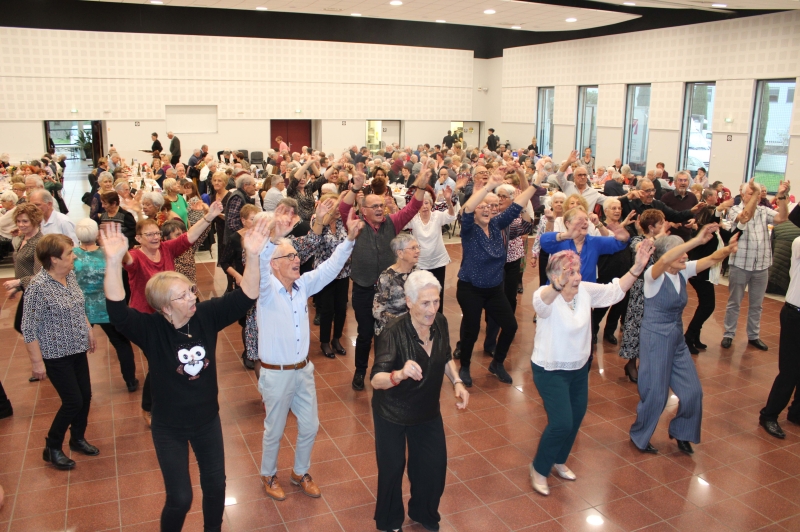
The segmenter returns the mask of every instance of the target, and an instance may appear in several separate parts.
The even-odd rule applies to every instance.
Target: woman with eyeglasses
[[[403,287],[410,274],[417,270],[417,266],[420,256],[420,244],[414,237],[407,233],[400,233],[391,241],[390,245],[397,261],[391,266],[381,273],[376,284],[376,291],[373,304],[373,316],[375,320],[375,332],[376,338],[391,320],[404,314],[408,311]]]
[[[193,226],[185,233],[174,240],[163,242],[160,227],[152,217],[137,222],[135,239],[141,246],[127,252],[123,258],[122,264],[128,274],[131,292],[129,305],[133,309],[143,313],[151,313],[155,311],[148,303],[145,292],[147,282],[157,273],[175,270],[175,259],[190,248],[200,238],[207,228],[222,211],[222,204],[214,201],[209,210],[209,214]],[[150,379],[148,373],[143,387],[142,406],[144,419],[149,425],[151,420],[152,400],[150,392]]]
[[[144,292],[146,307],[155,311],[140,311],[126,306],[121,269],[131,255],[124,237],[115,226],[109,227],[103,240],[107,266],[105,277],[106,303],[110,320],[119,331],[139,346],[147,354],[153,383],[154,409],[152,423],[152,436],[166,491],[166,500],[162,510],[160,526],[162,531],[181,531],[193,498],[192,482],[189,471],[189,444],[193,451],[200,470],[204,531],[221,531],[225,500],[225,457],[219,411],[216,350],[217,336],[220,331],[246,314],[257,298],[259,290],[259,254],[269,238],[269,226],[263,220],[244,236],[247,263],[240,288],[219,297],[198,303],[195,286],[185,276],[173,271],[160,271],[148,279]],[[182,247],[194,236],[193,229],[176,240],[163,243],[163,257],[167,257],[173,241]],[[141,239],[155,241],[156,226],[150,223],[143,227],[142,234],[152,234]],[[222,206],[215,202],[210,211],[217,215]]]

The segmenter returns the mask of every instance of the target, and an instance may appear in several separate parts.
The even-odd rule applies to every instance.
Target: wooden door
[[[291,152],[298,151],[304,146],[311,146],[311,120],[270,120],[271,137],[270,146],[277,151],[279,144],[274,141],[277,136],[281,136],[289,146]]]

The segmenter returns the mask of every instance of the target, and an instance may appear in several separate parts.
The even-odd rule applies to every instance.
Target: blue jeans
[[[534,469],[546,478],[555,464],[564,464],[568,458],[586,412],[588,403],[588,369],[585,364],[581,369],[548,371],[532,362],[533,379],[544,405],[548,419],[548,424],[542,434],[533,464]]]
[[[163,476],[166,492],[166,500],[161,516],[161,532],[170,532],[182,530],[185,518],[191,506],[193,498],[192,485],[189,472],[189,445],[190,443],[198,463],[203,500],[204,532],[217,532],[221,530],[224,508],[226,483],[224,449],[220,419],[218,414],[212,421],[198,427],[189,429],[169,428],[153,424],[151,428],[155,450]]]

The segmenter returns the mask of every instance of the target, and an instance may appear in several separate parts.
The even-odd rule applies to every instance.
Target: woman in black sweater
[[[269,231],[266,220],[262,220],[243,238],[248,261],[239,289],[198,303],[195,286],[181,274],[171,271],[158,273],[149,280],[145,289],[148,302],[157,312],[146,314],[129,308],[125,302],[125,293],[122,282],[122,261],[128,250],[128,242],[115,223],[106,228],[103,243],[107,264],[105,279],[106,303],[110,320],[117,330],[139,346],[148,357],[153,401],[151,429],[156,453],[161,468],[166,490],[166,500],[161,516],[161,530],[180,531],[192,502],[192,483],[189,473],[189,442],[194,451],[200,471],[205,531],[221,531],[225,497],[225,470],[222,432],[219,414],[216,349],[218,332],[242,317],[255,302],[259,289],[259,254],[268,239]]]
[[[427,530],[439,530],[438,504],[444,490],[447,462],[445,436],[440,408],[440,394],[444,375],[453,383],[458,410],[466,408],[469,396],[452,359],[447,319],[438,312],[440,284],[430,272],[422,270],[410,274],[404,285],[408,313],[390,322],[376,341],[375,356],[371,379],[374,392],[372,402],[378,472],[378,489],[375,515],[376,527],[380,530],[399,530],[404,520],[402,480],[406,461],[406,441],[408,441],[408,477],[411,484],[412,496],[408,503],[409,517],[421,524]]]

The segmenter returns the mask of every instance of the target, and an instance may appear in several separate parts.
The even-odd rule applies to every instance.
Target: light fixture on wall
[[[733,123],[734,119],[731,117],[727,117],[723,120],[727,123]]]
[[[298,109],[295,110],[295,113],[302,113],[302,110],[298,108]]]
[[[72,113],[78,113],[78,110],[74,108],[69,111]]]
[[[487,9],[483,11],[483,13],[488,15],[492,15],[496,13],[496,11],[492,9]]]
[[[392,0],[390,3],[390,5],[395,6],[399,6],[403,5],[403,2],[399,0]]]
[[[565,21],[569,23],[577,22],[577,18],[567,18]]]

